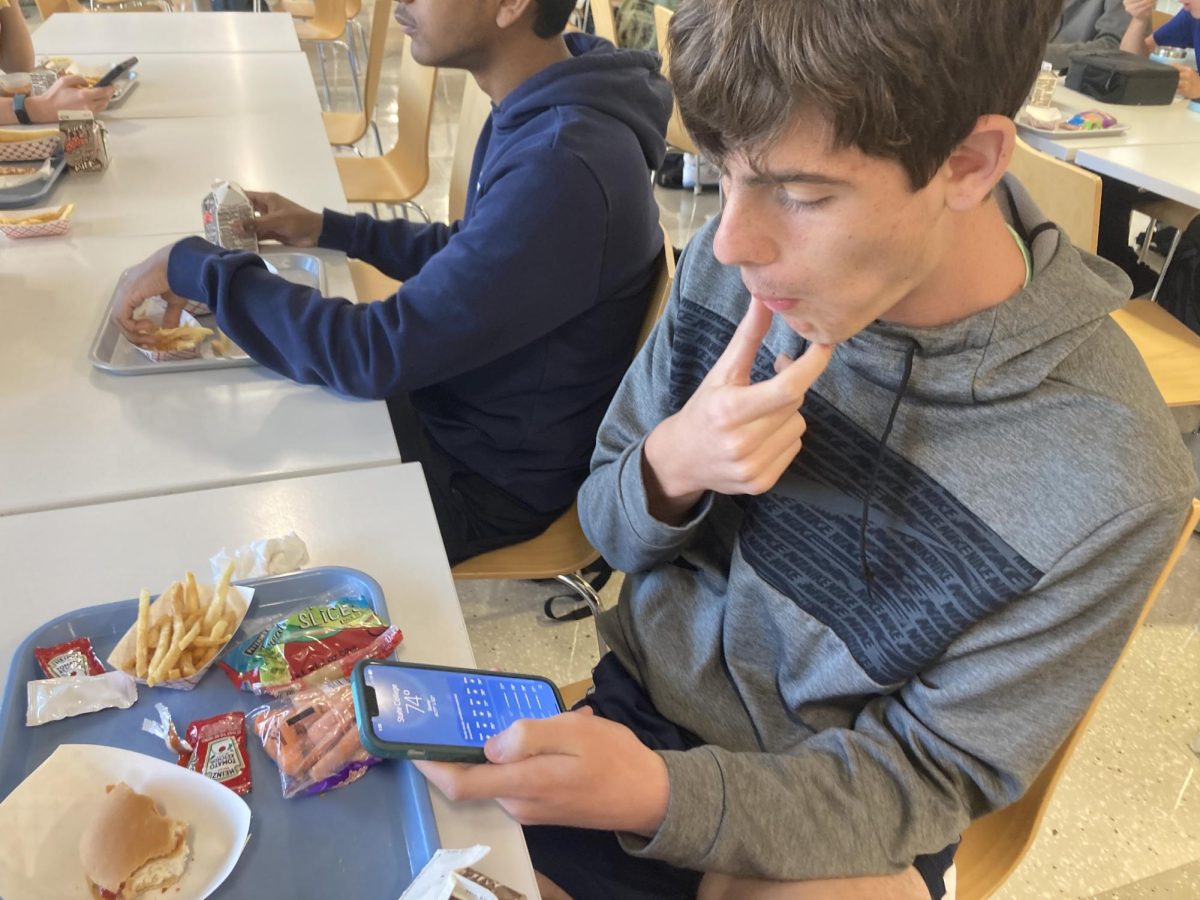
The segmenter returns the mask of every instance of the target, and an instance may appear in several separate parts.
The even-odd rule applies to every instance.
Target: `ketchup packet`
[[[55,678],[104,674],[106,670],[94,652],[90,639],[83,637],[48,647],[36,647],[34,652],[40,667],[48,678]]]
[[[186,741],[193,749],[186,763],[187,768],[223,784],[239,795],[245,795],[252,790],[252,778],[245,729],[245,714],[239,711],[234,711],[190,723],[186,732]]]

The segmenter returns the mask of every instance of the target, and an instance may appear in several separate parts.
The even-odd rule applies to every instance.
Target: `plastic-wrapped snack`
[[[303,690],[249,713],[256,734],[262,742],[264,751],[279,767],[283,796],[287,798],[316,794],[351,783],[380,761],[363,748],[357,736],[351,688],[348,681],[341,679],[310,689]]]
[[[31,681],[27,683],[27,726],[35,726],[74,716],[110,708],[128,708],[137,701],[137,688],[133,680],[123,672],[107,672],[100,675],[87,675]]]
[[[307,607],[271,624],[227,651],[219,663],[236,687],[257,693],[286,693],[334,679],[345,678],[360,660],[385,658],[393,652],[403,638],[400,629],[383,623],[364,597],[342,597],[330,602]]]

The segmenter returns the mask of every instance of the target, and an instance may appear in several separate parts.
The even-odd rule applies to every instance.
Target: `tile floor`
[[[1021,866],[997,895],[1000,900],[1063,898],[1110,900],[1200,898],[1200,755],[1188,747],[1200,734],[1200,536],[1194,538],[1101,706],[1061,781],[1037,839]],[[478,663],[482,666],[544,674],[563,684],[587,677],[597,655],[593,622],[550,623],[541,615],[544,600],[567,589],[548,583],[470,582],[459,584],[459,593]],[[430,144],[432,178],[418,200],[435,219],[446,218],[446,194],[463,73],[441,73]],[[677,247],[716,212],[716,196],[658,190],[664,221]],[[393,30],[382,80],[378,115],[385,148],[395,141],[395,73],[400,51],[399,33]],[[353,97],[344,60],[331,67],[335,108],[352,109]],[[603,592],[606,605],[617,601],[618,578]],[[369,23],[369,8],[361,16]]]

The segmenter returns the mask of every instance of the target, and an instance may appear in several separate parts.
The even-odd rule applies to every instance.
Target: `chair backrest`
[[[1098,175],[1076,166],[1056,159],[1031,147],[1018,137],[1009,169],[1018,178],[1045,215],[1061,229],[1076,246],[1093,253],[1097,246],[1102,182]]]
[[[76,0],[35,0],[36,6],[43,20],[44,21],[54,14],[59,12],[66,13],[78,13],[88,11]]]
[[[330,39],[341,36],[346,28],[346,7],[345,0],[314,0],[314,15],[310,21],[310,25],[313,31],[330,36]]]
[[[397,87],[397,142],[385,155],[393,167],[403,172],[413,185],[421,185],[414,193],[419,192],[428,180],[429,168],[428,148],[437,74],[437,68],[424,66],[416,62],[410,54],[411,39],[405,34],[401,54],[400,75]]]
[[[614,44],[618,45],[615,15],[613,5],[613,0],[590,0],[590,9],[595,34],[608,40]]]
[[[483,127],[491,110],[491,100],[478,85],[473,76],[467,73],[465,80],[449,181],[448,214],[451,223],[462,218],[465,211],[466,201],[469,190],[469,180],[476,146]]]
[[[1152,11],[1152,28],[1156,30],[1171,20],[1175,14],[1158,10]]]
[[[388,31],[392,21],[392,4],[383,0],[377,0],[372,16],[366,68],[363,101],[364,114],[368,123],[373,117],[377,99],[383,61],[385,56]],[[353,18],[357,13],[351,14],[349,1],[346,5],[346,18]],[[361,6],[361,0],[353,0],[357,3]]]
[[[662,262],[655,279],[650,298],[635,345],[635,353],[641,349],[665,309],[669,299],[676,270],[674,250],[666,230],[661,228],[664,246]]]
[[[345,0],[345,18],[349,20],[357,17],[361,11],[362,7],[362,0]],[[391,3],[387,2],[382,4],[387,8],[388,18],[390,18],[391,10]],[[373,17],[372,28],[378,19],[378,14]]]
[[[673,107],[666,131],[666,143],[685,152],[695,155],[699,154],[694,142],[684,126],[679,111],[678,103],[673,100]],[[666,7],[656,4],[654,9],[657,44],[661,59],[661,74],[669,80],[669,48],[667,40],[669,25],[674,12]]]
[[[1163,308],[1147,299],[1133,299],[1122,308],[1112,312],[1111,316],[1126,333],[1137,348],[1164,400],[1169,407],[1186,407],[1200,405],[1200,337]]]
[[[1012,805],[981,818],[970,825],[964,833],[955,860],[957,875],[956,900],[984,900],[1000,887],[1016,867],[1033,841],[1054,789],[1075,747],[1136,635],[1200,520],[1200,500],[1194,500],[1188,519],[1171,553],[1150,591],[1132,632],[1111,672],[1079,722],[1021,799]]]

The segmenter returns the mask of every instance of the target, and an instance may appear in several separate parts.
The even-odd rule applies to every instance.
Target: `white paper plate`
[[[131,751],[95,745],[63,744],[0,804],[0,896],[13,900],[91,900],[80,860],[79,842],[87,822],[104,794],[106,785],[123,781],[135,790],[155,798],[163,814],[188,822],[192,858],[182,880],[167,893],[172,900],[204,900],[229,876],[241,854],[249,834],[250,809],[242,799],[225,786],[175,764]]]

